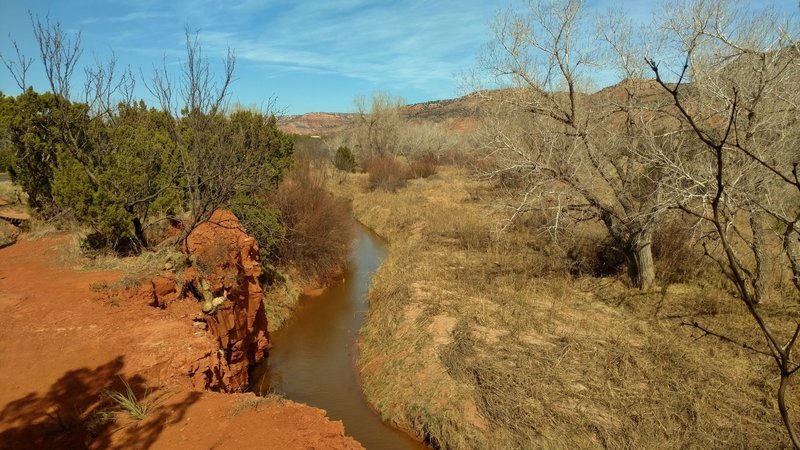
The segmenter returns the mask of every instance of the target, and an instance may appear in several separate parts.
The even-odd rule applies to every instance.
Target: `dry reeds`
[[[295,169],[281,184],[276,195],[276,202],[281,211],[281,220],[286,230],[284,242],[279,245],[279,254],[301,270],[301,275],[308,277],[324,277],[332,271],[343,267],[348,257],[355,234],[354,224],[347,204],[331,195],[326,188],[325,171],[308,161],[300,161]]]
[[[390,192],[395,192],[400,188],[405,186],[408,175],[407,170],[400,161],[393,156],[388,155],[374,155],[367,161],[366,171],[369,176],[369,188],[372,190],[378,189]]]
[[[353,174],[339,189],[352,198],[356,217],[390,240],[390,255],[373,280],[367,322],[363,329],[359,365],[366,396],[386,420],[417,432],[439,448],[781,448],[784,433],[769,377],[769,361],[742,348],[721,343],[690,325],[695,322],[758,347],[762,343],[743,305],[725,291],[704,285],[674,283],[647,293],[627,289],[620,277],[570,276],[571,263],[565,249],[552,245],[533,228],[516,227],[499,238],[493,232],[494,219],[486,214],[486,203],[493,200],[491,191],[474,186],[462,172],[444,166],[435,178],[414,181],[398,193],[368,192],[346,185],[364,183],[363,177]],[[798,305],[785,301],[763,306],[764,315],[789,329],[800,314]],[[661,249],[685,255],[682,249],[662,235]],[[798,405],[800,397],[792,391],[789,404]],[[480,191],[480,202],[470,193]]]

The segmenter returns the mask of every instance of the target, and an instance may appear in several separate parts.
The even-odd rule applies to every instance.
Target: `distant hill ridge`
[[[462,131],[469,131],[475,128],[482,104],[487,98],[511,92],[507,89],[468,94],[457,98],[428,101],[404,106],[401,111],[405,117],[413,121],[440,123],[444,123],[451,129]],[[321,136],[347,130],[355,125],[357,114],[353,113],[327,112],[311,112],[300,115],[286,115],[278,117],[278,125],[285,132],[295,134],[312,136],[316,135]],[[607,87],[588,95],[589,98],[599,99],[603,98],[607,101],[623,101],[626,90],[636,83],[641,99],[652,101],[664,100],[666,92],[652,79],[640,79],[638,80],[624,80],[617,84]]]

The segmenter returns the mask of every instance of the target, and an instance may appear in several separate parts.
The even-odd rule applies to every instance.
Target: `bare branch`
[[[16,60],[8,59],[4,57],[1,53],[0,58],[19,88],[23,92],[28,88],[27,81],[27,72],[34,61],[33,57],[29,58],[24,56],[21,51],[16,41],[9,34],[9,38],[15,50]]]

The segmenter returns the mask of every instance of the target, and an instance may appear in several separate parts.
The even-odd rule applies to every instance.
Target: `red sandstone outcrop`
[[[223,362],[214,361],[219,343],[203,327],[193,326],[192,318],[204,316],[195,297],[168,302],[163,310],[151,307],[154,291],[152,282],[140,289],[98,293],[94,286],[113,286],[125,276],[120,272],[77,271],[66,265],[61,249],[70,247],[74,235],[50,234],[36,239],[24,237],[15,244],[0,249],[0,313],[6,319],[0,329],[0,341],[6,344],[0,354],[0,449],[188,449],[228,448],[255,449],[361,449],[360,444],[345,436],[342,423],[328,420],[320,409],[273,399],[257,400],[253,394],[220,394],[192,389],[186,374],[196,367],[206,368]],[[123,389],[121,379],[129,382],[138,396],[153,408],[142,421],[134,421],[126,412],[118,411],[108,423],[111,403],[102,393],[106,388]],[[164,271],[164,280],[156,282],[163,295],[176,278],[182,280],[181,272],[172,278]]]
[[[219,210],[214,213],[209,221],[200,225],[189,235],[187,243],[190,259],[195,262],[184,274],[185,282],[203,297],[198,305],[198,313],[202,307],[209,332],[217,339],[219,347],[215,355],[211,355],[208,367],[199,367],[193,375],[196,384],[213,390],[232,391],[242,391],[248,386],[248,367],[262,361],[270,345],[267,329],[267,321],[262,300],[262,290],[259,283],[260,267],[256,240],[247,234],[237,218],[229,211]],[[174,284],[164,280],[156,279],[153,284],[157,303],[168,303],[171,299]],[[206,307],[210,300],[214,304],[210,307]]]

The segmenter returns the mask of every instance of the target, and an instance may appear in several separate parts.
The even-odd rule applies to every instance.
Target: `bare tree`
[[[354,104],[356,116],[356,126],[352,133],[355,142],[354,146],[359,157],[365,159],[374,154],[394,154],[398,150],[399,132],[402,121],[400,108],[406,103],[402,98],[392,96],[384,92],[377,92],[372,94],[368,105],[366,97],[359,95],[354,100]]]
[[[680,119],[683,132],[693,137],[693,143],[651,154],[664,176],[660,181],[678,198],[678,207],[711,226],[713,240],[706,243],[706,254],[715,261],[733,285],[764,339],[764,346],[745,344],[748,348],[772,358],[780,377],[777,395],[778,408],[792,444],[800,449],[800,442],[786,401],[787,391],[800,365],[792,356],[800,331],[800,321],[787,317],[768,318],[758,306],[770,297],[771,273],[787,273],[792,277],[794,294],[784,291],[790,298],[778,298],[780,302],[800,300],[800,180],[798,176],[800,125],[800,51],[797,26],[771,12],[744,15],[724,2],[715,0],[676,6],[664,26],[680,59],[647,59],[647,63],[664,91],[672,98],[674,115]],[[730,342],[736,340],[707,329],[695,322],[689,325]],[[671,71],[678,80],[671,79]]]
[[[8,59],[1,54],[0,53],[0,58],[17,85],[21,91],[25,91],[28,87],[27,82],[27,73],[34,61],[33,57],[26,57],[21,51],[16,40],[12,39],[9,34],[9,38],[15,50],[15,59]]]
[[[278,132],[273,110],[263,114],[249,110],[238,110],[227,115],[227,101],[234,74],[236,58],[230,49],[222,60],[222,73],[218,76],[213,73],[210,61],[203,53],[197,34],[193,34],[187,29],[185,33],[186,59],[175,82],[166,65],[155,70],[147,88],[159,101],[163,110],[171,115],[171,131],[177,150],[179,165],[176,172],[189,214],[189,220],[183,234],[184,238],[199,224],[207,220],[215,210],[226,205],[235,194],[261,192],[274,187],[288,164],[288,159],[292,152],[292,141]],[[271,99],[267,107],[271,108],[275,105]]]
[[[656,281],[652,249],[653,231],[668,206],[651,164],[637,156],[644,147],[670,145],[669,139],[656,134],[658,116],[648,111],[659,108],[647,96],[650,85],[641,79],[642,63],[634,64],[626,37],[629,30],[622,25],[609,29],[598,39],[586,23],[582,0],[559,1],[529,1],[524,12],[511,11],[499,14],[493,27],[495,38],[482,57],[479,65],[504,90],[496,91],[477,90],[480,95],[497,105],[498,109],[491,117],[501,121],[490,124],[485,146],[496,167],[484,174],[491,178],[514,178],[512,192],[517,200],[511,204],[511,220],[530,210],[548,211],[553,219],[551,231],[555,234],[572,220],[596,219],[604,224],[617,249],[624,254],[632,284],[646,290]],[[624,94],[621,98],[612,91],[588,96],[588,71],[599,68],[601,56],[616,63],[625,79],[619,88]]]
[[[214,75],[208,58],[204,56],[197,34],[192,34],[187,27],[185,31],[186,55],[176,86],[165,60],[162,69],[154,69],[152,79],[146,86],[152,95],[158,99],[163,110],[172,115],[171,131],[178,150],[180,165],[178,176],[182,179],[181,184],[186,193],[190,219],[185,231],[185,236],[197,225],[208,219],[215,209],[224,204],[233,196],[237,187],[236,181],[243,175],[231,169],[230,177],[221,177],[228,159],[234,158],[223,141],[224,107],[233,78],[236,58],[230,50],[224,61],[223,74],[219,82]],[[236,167],[245,170],[241,165]]]
[[[43,20],[30,14],[31,22],[40,53],[40,60],[44,66],[45,74],[51,88],[51,92],[64,99],[69,100],[72,76],[77,67],[82,52],[80,31],[72,36],[63,30],[60,21],[51,22],[49,15]]]

